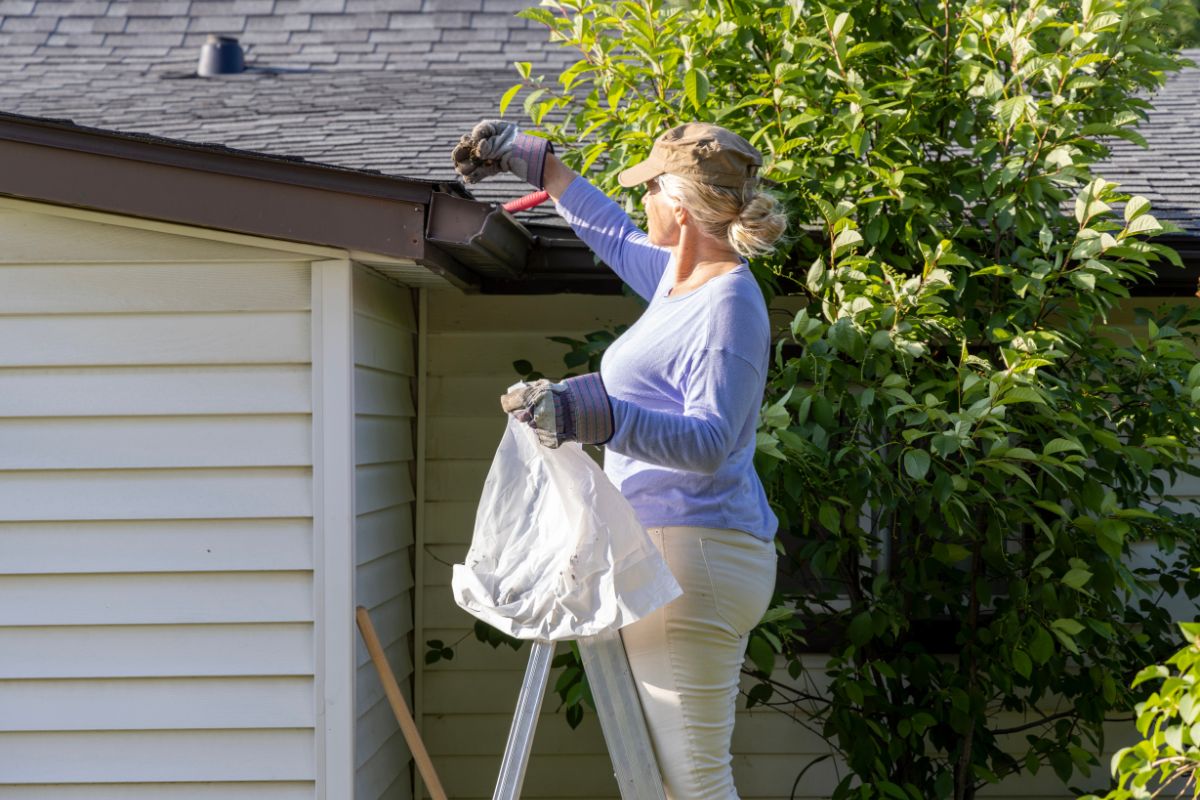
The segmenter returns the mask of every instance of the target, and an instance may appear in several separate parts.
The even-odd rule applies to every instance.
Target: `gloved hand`
[[[584,444],[604,444],[612,438],[614,427],[612,407],[599,373],[591,373],[556,383],[543,379],[513,389],[501,397],[502,408],[517,419],[533,428],[541,445],[555,449],[566,441],[577,441]]]
[[[451,154],[455,168],[466,183],[474,183],[505,170],[540,189],[544,188],[543,177],[546,154],[554,150],[547,139],[521,133],[515,124],[500,120],[484,120],[477,124],[469,134],[464,135]]]

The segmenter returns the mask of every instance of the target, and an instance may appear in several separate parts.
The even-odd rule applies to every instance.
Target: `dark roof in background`
[[[481,117],[497,116],[499,96],[518,79],[512,61],[533,61],[535,72],[552,74],[572,57],[568,50],[547,42],[546,29],[513,16],[535,0],[0,0],[0,111],[75,122],[87,126],[213,144],[388,175],[438,181],[455,180],[447,154],[459,136]],[[1112,159],[1097,172],[1152,200],[1156,214],[1200,235],[1200,69],[1174,75],[1154,100],[1158,107],[1142,130],[1152,146],[1149,151],[1122,141],[1114,142]],[[213,33],[237,36],[247,51],[248,73],[204,80],[193,75],[202,42]],[[506,200],[526,193],[527,185],[499,175],[469,189],[480,200]],[[558,220],[548,203],[523,219]],[[509,116],[523,122],[523,114],[515,107]],[[1186,52],[1200,62],[1200,49]]]
[[[531,61],[536,74],[552,75],[573,59],[564,49],[547,43],[547,30],[514,16],[516,11],[534,3],[523,0],[0,0],[0,111],[73,122],[85,126],[213,144],[389,175],[439,181],[456,180],[448,155],[457,138],[481,118],[498,116],[498,98],[519,79],[512,62]],[[247,73],[208,80],[193,75],[201,47],[209,34],[236,35],[246,52]],[[528,185],[504,175],[469,189],[481,201],[504,201],[530,192]],[[550,204],[521,218],[557,220]],[[524,120],[516,106],[508,117]]]
[[[147,134],[196,143],[212,144],[395,176],[451,182],[457,179],[449,156],[454,143],[482,117],[498,116],[498,98],[519,77],[499,70],[436,72],[416,76],[407,72],[370,72],[339,71],[277,74],[255,72],[215,79],[182,76],[178,69],[160,69],[132,79],[126,72],[27,72],[22,78],[0,75],[0,110],[29,116],[70,120],[77,124],[109,130]],[[512,199],[532,189],[514,178],[498,176],[470,189],[480,199]]]
[[[545,28],[515,17],[515,12],[534,3],[524,0],[0,0],[0,51],[4,58],[32,65],[62,61],[93,64],[112,63],[131,73],[144,73],[164,64],[194,63],[208,34],[232,35],[242,38],[249,60],[269,65],[330,70],[411,70],[424,67],[505,68],[515,59],[550,65],[563,59],[560,49],[546,46]]]
[[[1165,87],[1150,98],[1155,107],[1139,130],[1149,144],[1148,149],[1121,139],[1110,141],[1111,157],[1095,169],[1097,175],[1121,184],[1122,191],[1146,196],[1152,203],[1152,212],[1160,219],[1171,221],[1200,237],[1200,68],[1191,67],[1171,75]],[[1200,65],[1200,48],[1182,51],[1192,61]]]

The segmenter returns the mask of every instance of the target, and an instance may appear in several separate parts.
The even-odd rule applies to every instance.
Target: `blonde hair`
[[[738,254],[747,257],[763,255],[771,252],[786,230],[787,219],[778,200],[770,193],[758,190],[758,178],[748,178],[740,190],[716,186],[673,174],[664,174],[657,177],[661,189],[667,197],[686,208],[704,232],[713,237],[727,242]]]

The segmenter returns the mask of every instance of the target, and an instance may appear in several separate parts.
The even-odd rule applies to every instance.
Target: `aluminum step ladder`
[[[618,630],[576,640],[611,760],[622,800],[666,800],[660,771],[654,754],[641,705],[621,637]],[[493,800],[519,800],[555,647],[554,642],[534,641],[503,758]]]

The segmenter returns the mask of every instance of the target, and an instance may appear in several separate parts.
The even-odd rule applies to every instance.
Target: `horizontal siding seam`
[[[412,501],[410,500],[394,504],[390,506],[383,507],[369,511],[361,512],[356,514],[356,518],[364,518],[384,514],[395,509],[401,509],[407,506],[411,505]],[[360,466],[370,466],[368,465],[357,465]]]
[[[358,355],[356,354],[355,358],[354,369],[381,375],[396,376],[411,380],[417,377],[413,373],[383,368],[364,363],[357,361]]]
[[[368,312],[361,307],[356,307],[354,313],[355,317],[369,320],[385,327],[411,334],[415,337],[418,334],[416,330],[408,327],[400,321],[383,317]]]
[[[280,465],[248,465],[202,466],[142,467],[123,467],[101,468],[91,467],[69,468],[18,468],[6,469],[0,468],[0,472],[13,473],[30,473],[34,474],[59,472],[76,473],[83,472],[118,473],[142,472],[156,475],[171,472],[254,471],[280,471],[307,472],[313,465],[282,464]],[[212,519],[221,519],[219,516]]]
[[[134,318],[138,317],[151,318],[181,318],[226,317],[250,315],[263,316],[285,315],[292,316],[302,316],[308,320],[312,309],[297,307],[298,308],[218,310],[208,309],[185,310],[95,311],[70,311],[58,312],[48,311],[26,312],[0,312],[0,319],[10,320],[29,319],[98,318]]]
[[[355,316],[374,321],[390,327],[416,336],[418,332],[415,328],[410,328],[401,321],[391,318],[383,317],[377,314],[374,314],[360,308],[356,308],[355,312]]]
[[[121,420],[140,421],[150,417],[156,422],[163,419],[176,418],[191,420],[206,418],[224,420],[232,417],[250,419],[275,419],[289,417],[311,421],[312,413],[307,411],[280,410],[282,411],[218,412],[207,411],[189,412],[167,412],[155,414],[130,413],[94,414],[12,415],[0,415],[0,419],[7,421],[21,421],[30,420],[39,423],[61,421],[72,422],[93,420],[114,421]],[[364,417],[386,415],[374,415],[358,414]],[[407,418],[403,415],[390,415],[399,418]]]

